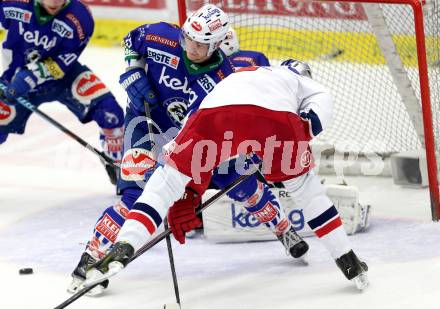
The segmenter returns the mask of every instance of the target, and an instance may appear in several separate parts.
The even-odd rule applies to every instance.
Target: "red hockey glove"
[[[176,240],[183,244],[185,243],[185,233],[202,226],[201,220],[195,214],[197,208],[200,204],[202,196],[208,187],[210,180],[201,184],[195,184],[193,180],[187,185],[184,196],[179,200],[175,202],[173,206],[169,209],[168,216],[168,222],[171,230]]]
[[[202,226],[202,221],[196,216],[195,212],[195,208],[199,205],[201,200],[201,196],[195,191],[191,188],[187,187],[183,197],[179,200],[175,202],[173,206],[169,209],[168,214],[168,220],[169,226],[175,238],[179,243],[184,244],[185,242],[185,233]]]

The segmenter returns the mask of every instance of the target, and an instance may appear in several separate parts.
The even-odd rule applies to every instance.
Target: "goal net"
[[[229,15],[232,27],[237,31],[241,50],[256,50],[265,53],[273,65],[289,58],[304,60],[311,65],[313,78],[330,88],[334,98],[334,124],[314,141],[313,150],[323,154],[354,154],[358,156],[378,156],[384,158],[396,152],[426,149],[431,195],[434,207],[438,207],[438,182],[440,143],[440,0],[421,2],[415,0],[347,1],[240,0],[207,0],[203,1],[179,0],[180,23],[184,22],[186,15],[208,2],[218,5]]]

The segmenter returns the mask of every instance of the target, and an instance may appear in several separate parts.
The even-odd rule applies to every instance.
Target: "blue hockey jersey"
[[[158,98],[160,108],[152,110],[152,119],[159,124],[162,130],[166,130],[171,126],[180,128],[186,115],[196,110],[203,99],[214,87],[218,83],[234,71],[232,64],[221,50],[217,50],[207,63],[197,64],[189,61],[180,43],[181,30],[177,26],[163,22],[141,26],[130,32],[124,40],[126,53],[125,58],[128,66],[136,62],[135,66],[144,66],[147,72],[147,76]],[[142,113],[144,106],[134,107]]]
[[[231,55],[230,56],[229,58],[235,67],[239,67],[260,66],[270,66],[269,60],[267,58],[263,53],[257,51],[245,50],[240,50],[235,53]]]
[[[2,27],[8,30],[6,38],[3,44],[3,58],[6,63],[2,77],[5,81],[10,81],[18,69],[30,64],[34,64],[34,68],[40,69],[39,84],[43,84],[51,80],[63,78],[77,60],[84,49],[93,33],[94,27],[93,17],[85,4],[77,0],[68,0],[64,8],[55,16],[48,15],[36,0],[2,0],[0,4],[0,20]]]

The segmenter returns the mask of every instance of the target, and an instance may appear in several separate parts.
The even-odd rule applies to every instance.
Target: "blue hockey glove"
[[[300,117],[307,123],[309,130],[309,132],[312,138],[316,136],[323,130],[322,127],[321,122],[318,116],[313,110],[309,110],[308,112],[300,112]]]
[[[26,95],[29,91],[37,86],[37,82],[38,80],[36,76],[29,70],[25,69],[18,72],[11,83],[8,86],[4,94],[6,98],[10,99],[14,99],[21,96]]]
[[[145,70],[138,68],[127,71],[120,76],[119,82],[126,91],[131,102],[137,106],[143,106],[145,100],[150,106],[157,104],[157,99],[154,93],[146,75]]]

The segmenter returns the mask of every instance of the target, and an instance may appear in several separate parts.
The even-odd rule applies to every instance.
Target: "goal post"
[[[334,96],[334,124],[314,141],[313,150],[318,149],[319,154],[328,153],[356,154],[356,156],[385,158],[394,153],[422,149],[426,154],[428,180],[431,203],[432,219],[436,221],[440,220],[439,169],[440,147],[440,0],[419,1],[415,0],[309,1],[279,0],[178,0],[179,21],[182,25],[188,14],[209,2],[217,5],[229,15],[231,23],[238,35],[241,49],[262,51],[274,65],[284,59],[293,58],[306,61],[311,65],[314,78],[328,87]],[[366,169],[365,174],[375,173]]]

